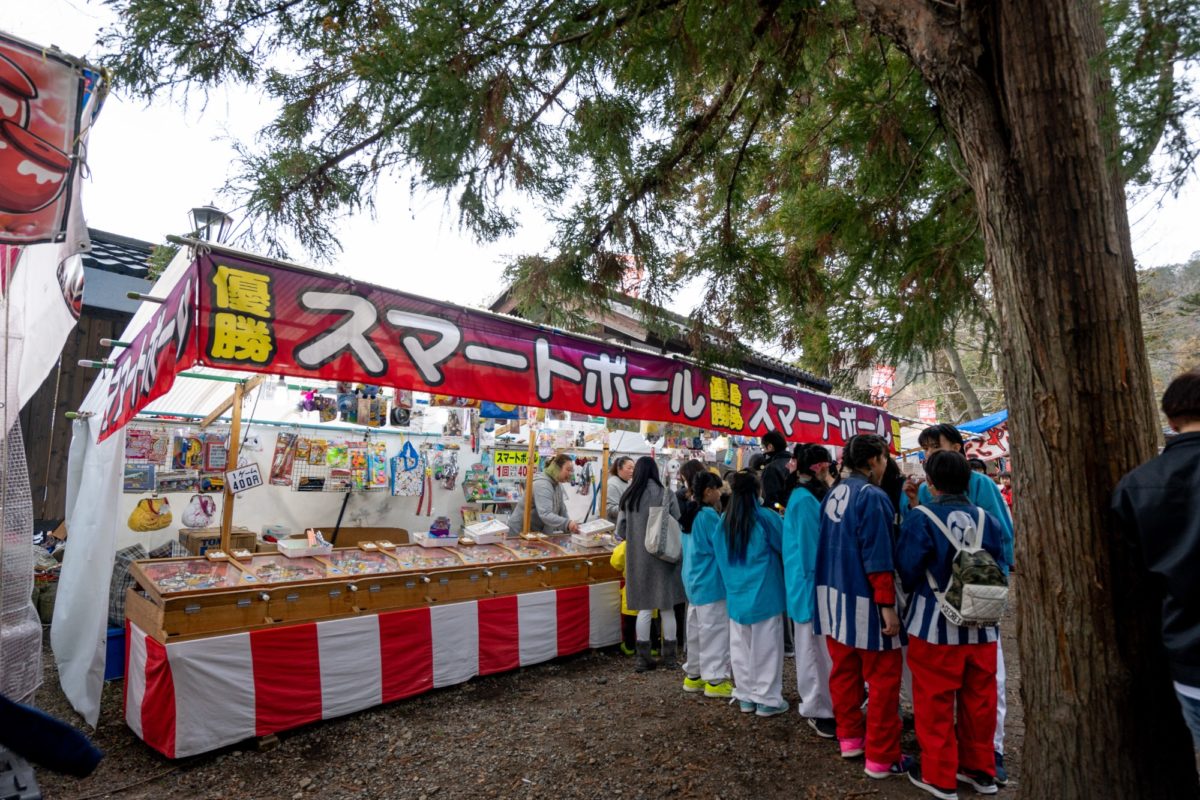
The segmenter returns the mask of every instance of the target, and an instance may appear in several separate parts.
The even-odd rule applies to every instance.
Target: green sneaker
[[[731,681],[726,680],[719,683],[707,683],[704,688],[705,697],[725,699],[731,697],[734,687]]]
[[[623,655],[627,656],[631,656],[635,655],[635,649],[630,647],[626,644],[623,641],[620,645],[620,651]]]
[[[705,690],[706,684],[701,678],[694,678],[685,675],[685,678],[683,682],[683,690],[686,692],[693,693],[700,692]]]

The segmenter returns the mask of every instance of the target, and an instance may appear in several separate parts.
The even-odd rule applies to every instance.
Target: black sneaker
[[[915,765],[907,772],[910,782],[914,785],[940,800],[958,800],[958,796],[956,787],[949,788],[939,787],[927,782],[922,779],[920,764],[913,764]]]
[[[806,721],[810,728],[812,728],[817,735],[823,738],[830,739],[836,738],[836,727],[835,720],[831,718],[807,718]]]
[[[957,774],[957,780],[971,785],[977,793],[989,795],[997,793],[998,789],[994,778],[986,773],[981,771],[960,769]]]
[[[995,776],[994,781],[996,785],[1002,787],[1007,786],[1008,782],[1008,778],[1004,763],[1004,754],[996,750],[995,755]]]

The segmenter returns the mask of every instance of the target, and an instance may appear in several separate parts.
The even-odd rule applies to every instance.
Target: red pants
[[[875,651],[852,648],[827,636],[828,648],[833,661],[829,679],[838,739],[865,738],[865,756],[868,761],[891,765],[900,759],[901,721],[899,715],[899,699],[903,660],[901,650]],[[867,698],[865,683],[870,686],[870,699],[865,719],[861,707]]]
[[[955,786],[957,770],[964,769],[995,775],[993,740],[997,713],[996,643],[964,645],[934,645],[915,637],[909,637],[908,663],[912,676],[912,689],[916,732],[921,751],[922,778],[935,785],[948,788]]]

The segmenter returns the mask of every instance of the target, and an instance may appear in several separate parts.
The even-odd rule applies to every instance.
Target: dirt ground
[[[93,740],[108,754],[94,775],[81,781],[39,770],[38,780],[46,800],[248,798],[265,800],[357,798],[409,798],[416,800],[463,798],[668,798],[830,800],[928,798],[902,777],[875,781],[862,774],[862,760],[843,761],[833,741],[818,738],[794,712],[768,720],[741,714],[727,703],[681,692],[682,672],[634,674],[632,659],[610,648],[468,683],[281,734],[278,748],[261,753],[252,742],[172,763],[142,744],[122,721],[122,682],[106,683],[100,723]],[[1015,619],[1007,620],[1003,644],[1008,672],[1007,765],[1011,781],[1000,797],[1018,794],[1024,726],[1019,699],[1020,673],[1016,658]],[[51,655],[46,649],[46,679],[35,704],[53,715],[80,724],[60,691]],[[785,661],[785,695],[794,708],[796,699],[793,661]],[[904,752],[918,752],[909,716],[904,733]],[[969,787],[960,786],[960,798],[976,796]]]

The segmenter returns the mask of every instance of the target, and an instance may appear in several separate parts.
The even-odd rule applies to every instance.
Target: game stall
[[[619,576],[610,565],[602,502],[611,452],[660,455],[641,435],[616,446],[605,422],[640,421],[746,439],[779,429],[788,440],[842,445],[854,433],[894,434],[892,420],[883,409],[496,314],[431,300],[201,242],[186,241],[114,349],[74,425],[67,521],[70,537],[51,633],[64,692],[89,722],[96,722],[104,663],[104,612],[92,599],[106,593],[115,551],[142,536],[148,545],[185,545],[186,555],[133,559],[125,602],[125,721],[149,746],[177,759],[452,684],[619,642]],[[588,521],[578,533],[529,533],[529,486],[543,458],[569,452],[587,477],[571,492],[571,518]],[[186,527],[177,543],[166,507],[181,508]],[[523,536],[511,537],[501,521],[524,512]],[[677,435],[673,445],[687,453],[700,437]]]

